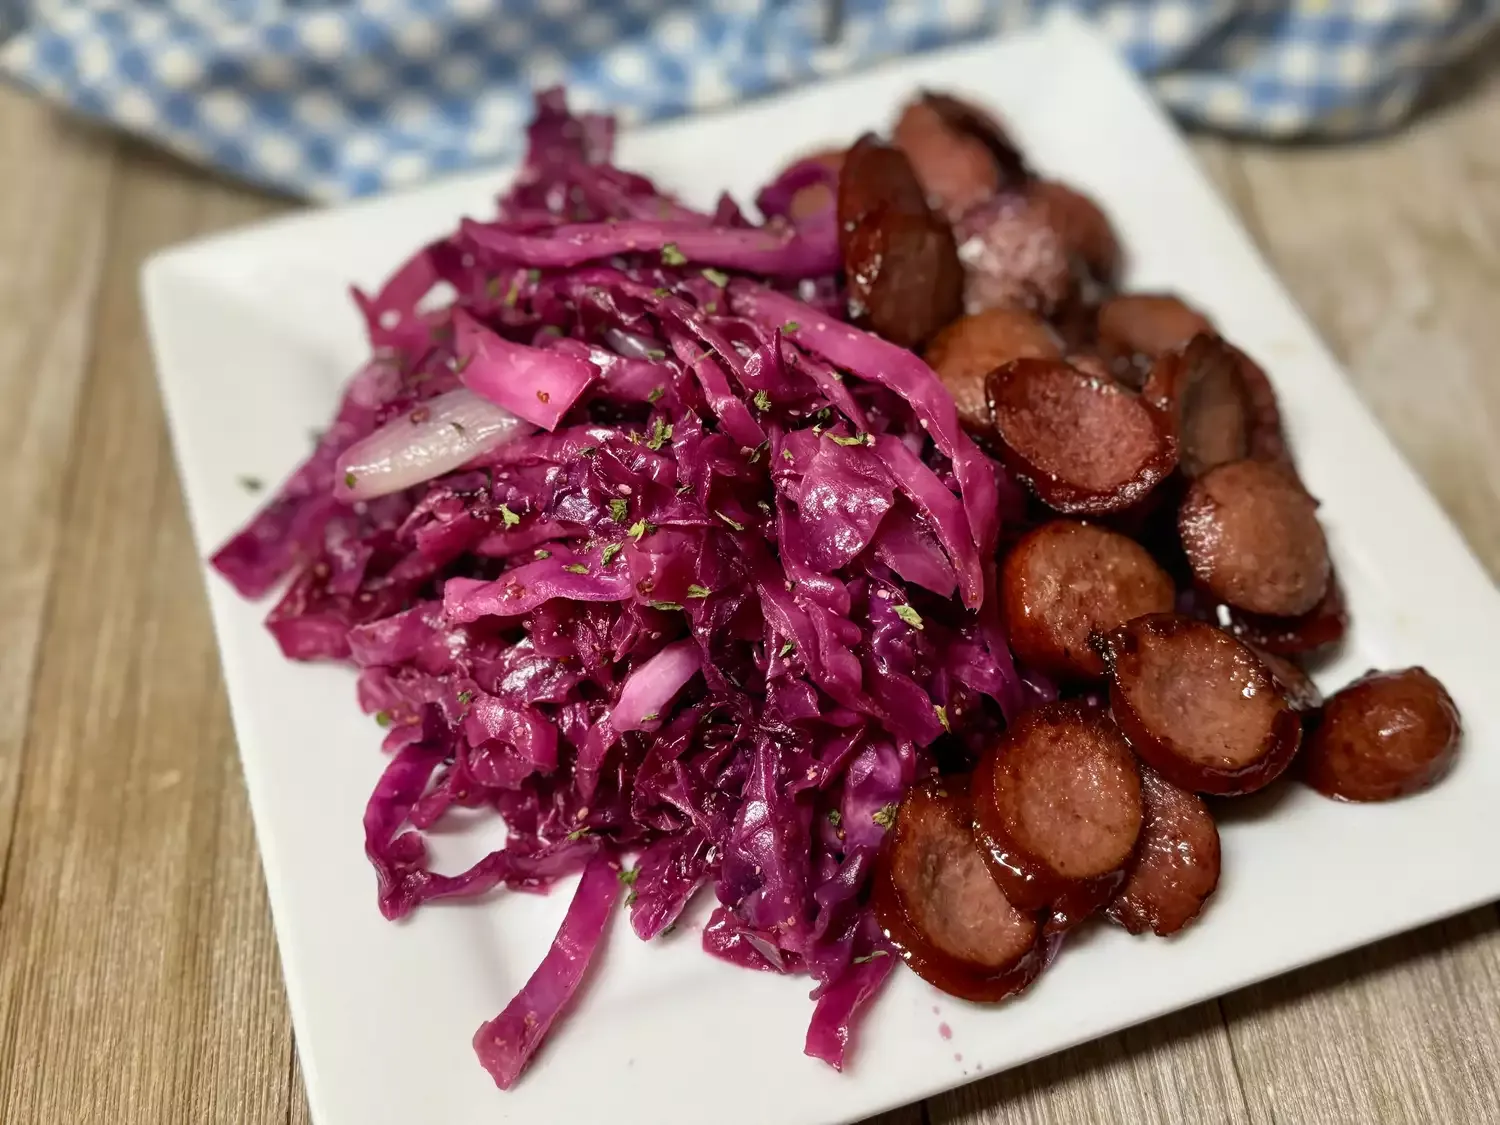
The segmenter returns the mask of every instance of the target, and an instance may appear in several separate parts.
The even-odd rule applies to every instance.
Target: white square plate
[[[619,923],[583,997],[512,1093],[497,1092],[469,1048],[473,1031],[502,1007],[539,961],[571,894],[497,896],[481,905],[429,906],[400,926],[382,920],[362,847],[361,810],[383,764],[377,728],[356,709],[350,670],[287,663],[260,624],[267,605],[245,604],[214,574],[208,584],[314,1117],[320,1125],[652,1123],[656,1125],[823,1125],[853,1121],[1500,896],[1500,678],[1492,641],[1500,632],[1500,599],[1463,541],[1392,447],[1141,86],[1097,39],[1069,20],[1035,33],[918,58],[727,113],[625,134],[618,158],[704,205],[726,186],[742,200],[790,156],[883,125],[918,86],[954,89],[1000,109],[1039,168],[1077,183],[1104,202],[1131,253],[1133,285],[1182,290],[1271,371],[1298,458],[1322,511],[1356,622],[1340,661],[1320,675],[1326,689],[1371,667],[1424,663],[1448,685],[1466,717],[1467,739],[1456,773],[1427,794],[1379,806],[1339,806],[1293,784],[1239,803],[1224,817],[1224,882],[1200,922],[1176,940],[1135,939],[1105,926],[1082,935],[1027,995],[994,1009],[953,1001],[899,970],[863,1025],[850,1068],[842,1075],[802,1055],[810,981],[737,970],[702,953],[691,927],[646,946]],[[308,449],[308,433],[330,417],[341,382],[363,357],[362,328],[345,286],[372,286],[413,249],[467,215],[488,215],[504,175],[485,173],[338,210],[310,213],[168,252],[145,269],[147,309],[180,469],[199,546],[206,555],[251,514],[258,501],[238,483],[245,475],[280,480]],[[440,839],[438,859],[455,864],[486,849],[473,832]]]

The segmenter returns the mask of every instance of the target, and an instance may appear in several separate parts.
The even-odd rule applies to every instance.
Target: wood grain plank
[[[0,616],[4,640],[0,647],[0,898],[22,766],[25,725],[30,706],[37,651],[57,553],[60,502],[69,476],[70,446],[86,365],[90,330],[104,257],[106,207],[115,151],[113,143],[60,124],[52,113],[10,89],[0,88],[0,249],[0,481],[5,485],[5,533],[0,538]]]
[[[0,908],[0,991],[9,999],[0,1120],[22,1122],[280,1122],[286,1118],[290,1035],[268,916],[197,566],[170,457],[138,308],[136,279],[142,258],[164,244],[265,213],[267,204],[137,156],[121,163],[95,339],[69,485],[63,502],[55,593],[41,648],[8,894]]]

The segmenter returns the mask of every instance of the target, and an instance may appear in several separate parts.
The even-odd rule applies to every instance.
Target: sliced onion
[[[689,638],[668,645],[630,675],[624,683],[617,703],[611,714],[610,723],[616,732],[635,730],[656,722],[674,696],[700,670],[702,658],[698,644]]]
[[[341,500],[365,500],[403,490],[455,470],[475,457],[536,429],[533,425],[463,387],[432,398],[393,420],[349,448],[339,460],[334,493]]]

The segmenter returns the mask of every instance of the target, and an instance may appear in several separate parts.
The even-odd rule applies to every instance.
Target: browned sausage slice
[[[1009,469],[1048,506],[1069,514],[1095,514],[1123,509],[1140,500],[1175,467],[1176,445],[1168,419],[1113,382],[1092,377],[1061,361],[1022,359],[991,372],[987,382],[988,406],[998,451]]]
[[[1216,336],[1201,334],[1193,336],[1183,348],[1159,355],[1141,393],[1158,408],[1169,413],[1174,420],[1179,442],[1179,468],[1191,480],[1220,464],[1249,457],[1252,407],[1237,355]]]
[[[963,277],[952,232],[946,221],[931,212],[905,154],[869,136],[862,138],[846,156],[840,176],[838,207],[841,252],[847,277],[850,315],[887,339],[904,347],[917,347],[961,313]]]
[[[1105,633],[1140,615],[1171,611],[1175,598],[1174,584],[1143,547],[1130,538],[1098,526],[1067,520],[1054,520],[1030,531],[1009,551],[1001,570],[1000,591],[1010,645],[1019,658],[1049,675],[1065,680],[1103,676],[1104,662],[1088,642],[1092,633]]]
[[[931,206],[955,221],[974,206],[992,197],[1003,184],[1019,183],[1025,179],[1024,163],[997,121],[979,109],[945,95],[926,93],[905,107],[893,130],[893,142],[909,156]]]
[[[1348,614],[1341,587],[1336,574],[1331,573],[1326,594],[1313,609],[1299,616],[1281,617],[1249,613],[1221,603],[1215,609],[1218,624],[1262,651],[1289,656],[1309,655],[1336,643],[1342,639],[1348,627]]]
[[[1263,461],[1242,460],[1219,465],[1198,478],[1190,488],[1179,511],[1178,525],[1183,549],[1197,579],[1216,596],[1234,606],[1254,613],[1294,616],[1311,611],[1327,592],[1331,567],[1326,541],[1316,514],[1316,503],[1286,468]]]
[[[926,350],[924,358],[937,373],[955,401],[962,424],[981,435],[989,430],[989,417],[985,394],[985,378],[991,370],[1016,358],[1057,358],[1061,352],[1052,329],[1036,316],[1021,309],[997,308],[954,321],[937,334]]]
[[[1148,929],[1163,937],[1175,933],[1197,917],[1204,903],[1218,886],[1221,860],[1219,833],[1211,814],[1200,797],[1174,785],[1149,768],[1141,768],[1142,786],[1146,812],[1140,840],[1124,885],[1106,909],[1107,916],[1130,933],[1139,935]]]
[[[1301,721],[1279,689],[1270,672],[1251,649],[1220,629],[1179,614],[1158,614],[1135,619],[1102,639],[1105,661],[1110,671],[1110,708],[1115,719],[1140,758],[1178,787],[1216,795],[1237,795],[1261,789],[1282,773],[1294,757],[1301,738]]]
[[[1120,245],[1110,222],[1100,207],[1088,196],[1058,181],[1039,180],[1029,186],[1028,192],[1033,208],[1039,211],[1044,222],[1056,231],[1066,251],[1096,283],[1112,286],[1119,273],[1122,256]]]
[[[1325,705],[1321,722],[1310,736],[1304,755],[1304,776],[1313,787],[1327,796],[1350,801],[1380,801],[1419,791],[1433,784],[1453,765],[1462,731],[1457,706],[1439,681],[1419,666],[1395,672],[1371,672],[1333,695]]]
[[[1172,294],[1128,293],[1118,295],[1100,304],[1097,319],[1099,348],[1117,377],[1137,389],[1143,384],[1156,358],[1186,345],[1196,334],[1213,332],[1213,327],[1206,317]]]
[[[1029,985],[1045,966],[1051,955],[1036,918],[1013,907],[993,880],[971,829],[971,807],[965,778],[935,779],[911,790],[900,805],[895,824],[879,854],[872,884],[872,905],[885,934],[916,973],[941,990],[970,1000],[997,1001]]]
[[[1071,894],[1089,895],[1089,884],[1116,883],[1135,846],[1143,814],[1138,768],[1128,744],[1103,710],[1075,700],[1047,704],[1022,714],[976,767],[973,784],[975,834],[986,851],[991,870],[1007,899],[1019,909],[1042,909]]]

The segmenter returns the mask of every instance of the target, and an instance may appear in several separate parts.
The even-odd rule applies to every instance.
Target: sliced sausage
[[[879,854],[872,883],[872,906],[885,934],[914,971],[938,989],[970,1000],[995,1002],[1030,985],[1051,957],[1036,917],[1012,907],[993,879],[971,830],[971,803],[964,778],[932,780],[909,791],[898,810],[895,824]]]
[[[1019,184],[1026,179],[1024,162],[998,121],[980,109],[950,96],[925,92],[915,101],[907,105],[894,126],[893,141],[907,154],[925,190],[930,205],[954,220],[994,195],[1003,186]]]
[[[986,387],[993,436],[1002,459],[1015,475],[1048,506],[1069,514],[1095,514],[1119,510],[1137,502],[1174,469],[1177,447],[1167,418],[1115,383],[1088,375],[1059,360],[1021,359],[990,373]]]
[[[1022,191],[1003,191],[967,214],[953,227],[964,272],[964,310],[970,314],[997,307],[1023,308],[1047,319],[1075,298],[1079,286],[1065,242],[1046,214]]]
[[[1328,796],[1349,801],[1381,801],[1418,791],[1432,785],[1454,764],[1462,729],[1458,709],[1441,683],[1421,667],[1392,672],[1373,671],[1333,695],[1325,704],[1321,721],[1310,736],[1304,755],[1304,777],[1315,789]]]
[[[1197,579],[1210,591],[1230,605],[1255,613],[1294,617],[1312,610],[1327,592],[1332,567],[1325,537],[1316,514],[1316,504],[1289,470],[1269,462],[1242,460],[1219,465],[1195,480],[1179,509],[1178,527],[1184,551]]]
[[[1171,413],[1179,441],[1179,466],[1185,476],[1193,480],[1217,465],[1249,457],[1253,409],[1237,355],[1217,336],[1202,334],[1193,336],[1182,349],[1167,352],[1156,359],[1142,392],[1158,409]]]
[[[1139,773],[1129,745],[1102,709],[1073,700],[1046,704],[1024,713],[1006,730],[975,770],[973,781],[974,827],[997,882],[1012,905],[1027,910],[1047,908],[1067,894],[1088,896],[1102,884],[1117,885],[1137,840],[1143,815]]]
[[[924,358],[936,372],[955,401],[961,421],[970,430],[981,434],[989,430],[989,418],[985,395],[985,378],[991,370],[1017,358],[1056,358],[1061,355],[1057,339],[1045,322],[1023,309],[997,308],[956,320],[939,332],[925,351]]]
[[[1120,271],[1122,256],[1120,245],[1110,222],[1100,207],[1088,196],[1058,181],[1037,180],[1026,189],[1033,208],[1039,211],[1044,222],[1055,230],[1075,266],[1084,269],[1091,280],[1101,285],[1112,286]]]
[[[1103,676],[1104,662],[1088,642],[1092,633],[1105,633],[1140,615],[1171,611],[1175,600],[1174,584],[1143,547],[1128,537],[1098,526],[1067,520],[1054,520],[1023,535],[1005,558],[1000,576],[1000,594],[1010,643],[1014,653],[1028,664],[1055,678],[1073,680]]]
[[[1266,667],[1292,709],[1304,713],[1318,711],[1323,705],[1323,696],[1316,684],[1305,670],[1292,660],[1251,645],[1257,656]]]
[[[1099,348],[1117,378],[1136,388],[1141,387],[1157,358],[1186,345],[1196,334],[1213,332],[1213,327],[1206,317],[1172,294],[1127,293],[1116,296],[1100,304],[1097,316]]]
[[[1103,638],[1101,646],[1110,677],[1110,709],[1115,720],[1140,758],[1177,786],[1197,792],[1235,796],[1265,787],[1285,770],[1295,754],[1301,738],[1301,722],[1264,664],[1248,646],[1210,625],[1179,614],[1160,614],[1137,618]]]
[[[841,251],[847,278],[851,316],[885,338],[904,347],[917,347],[961,313],[963,276],[951,227],[927,207],[922,190],[903,152],[866,136],[847,154],[840,177],[838,209]]]
[[[1219,881],[1221,859],[1219,831],[1202,798],[1174,785],[1146,766],[1141,771],[1145,816],[1139,843],[1122,888],[1106,909],[1107,917],[1134,935],[1149,930],[1163,937],[1177,932],[1198,916],[1206,899],[1214,892]]]
[[[1313,609],[1299,616],[1281,617],[1249,613],[1221,603],[1215,608],[1218,624],[1260,650],[1285,656],[1309,656],[1340,641],[1348,628],[1348,614],[1343,594],[1335,573],[1330,573],[1327,592]]]

